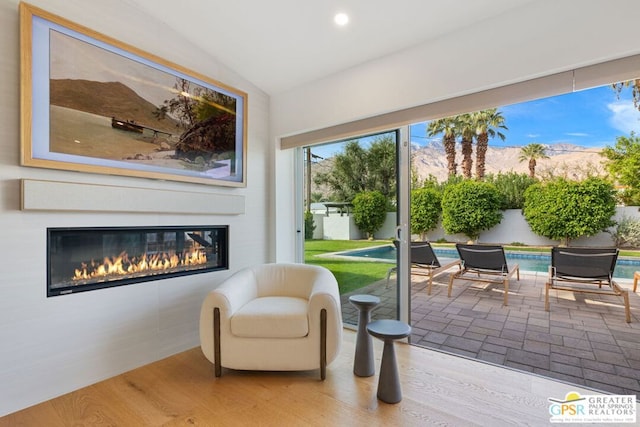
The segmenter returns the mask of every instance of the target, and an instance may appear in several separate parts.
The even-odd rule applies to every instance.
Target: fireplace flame
[[[93,260],[87,263],[83,262],[80,267],[75,269],[73,281],[112,276],[123,276],[146,271],[162,271],[184,266],[202,265],[207,263],[207,253],[201,250],[197,249],[185,254],[181,257],[176,253],[144,254],[138,257],[134,257],[130,258],[126,252],[122,252],[117,256],[109,257],[105,257],[101,263]]]

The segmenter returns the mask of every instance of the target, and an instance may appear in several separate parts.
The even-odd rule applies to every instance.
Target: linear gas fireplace
[[[228,269],[228,226],[178,226],[174,227],[110,227],[88,228],[47,228],[47,296],[54,296],[166,278]]]

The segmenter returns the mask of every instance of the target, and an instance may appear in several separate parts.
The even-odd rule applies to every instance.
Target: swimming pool
[[[551,261],[550,255],[543,254],[506,251],[507,263],[518,263],[521,271],[547,272]],[[386,262],[395,262],[396,258],[396,251],[395,247],[386,245],[363,249],[347,251],[336,253],[333,255],[364,258]],[[627,259],[619,258],[614,271],[614,277],[621,279],[632,279],[634,272],[640,270],[640,260],[636,259]],[[443,249],[434,247],[434,251],[442,264],[459,258],[456,249]]]

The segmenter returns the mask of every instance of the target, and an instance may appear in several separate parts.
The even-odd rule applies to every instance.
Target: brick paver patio
[[[426,279],[420,276],[413,276],[411,311],[412,332],[411,339],[412,344],[480,360],[616,394],[640,394],[640,295],[631,293],[631,282],[618,282],[630,292],[632,323],[626,323],[621,297],[574,293],[563,291],[551,291],[550,312],[544,311],[544,285],[547,275],[543,273],[523,273],[520,281],[511,280],[508,307],[503,306],[503,288],[499,285],[458,281],[454,283],[452,297],[447,297],[448,272],[434,278],[432,296],[426,296]],[[384,280],[353,292],[378,295],[383,302],[371,312],[374,319],[396,317],[396,283],[393,277],[388,288]],[[342,302],[344,323],[357,324],[357,311],[348,301],[348,295],[343,295]]]

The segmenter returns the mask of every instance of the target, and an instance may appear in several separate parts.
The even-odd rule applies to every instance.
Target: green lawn
[[[339,240],[305,240],[305,263],[324,266],[334,273],[337,279],[341,294],[348,293],[377,281],[385,279],[388,271],[394,265],[390,263],[367,261],[352,261],[324,258],[317,256],[328,253],[351,250],[376,246],[391,244],[391,240],[351,240],[347,241]],[[527,246],[518,246],[504,245],[505,250],[550,253],[551,247]],[[640,251],[635,250],[622,250],[620,256],[640,257]],[[455,243],[433,243],[433,247],[448,248],[455,248]]]
[[[394,264],[368,261],[363,262],[332,259],[317,257],[320,255],[332,252],[344,251],[388,244],[392,244],[390,240],[352,240],[348,241],[334,240],[305,240],[305,263],[324,266],[334,273],[339,284],[341,294],[348,293],[377,281],[385,279],[388,271]]]

